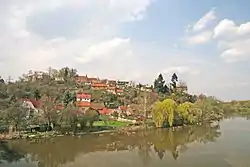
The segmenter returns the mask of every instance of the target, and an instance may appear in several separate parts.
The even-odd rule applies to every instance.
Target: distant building
[[[88,83],[91,84],[96,83],[100,83],[100,80],[97,78],[88,78]]]
[[[187,93],[188,92],[188,88],[186,83],[182,81],[179,81],[179,82],[176,87],[176,91],[178,92],[182,92]]]
[[[182,92],[187,93],[188,91],[188,87],[183,85],[184,86],[179,85],[181,86],[177,86],[176,89],[177,92]]]
[[[126,87],[130,85],[130,82],[126,81],[117,81],[117,83],[116,83],[118,87]]]
[[[100,109],[98,110],[101,115],[110,115],[115,111],[113,109],[103,108],[104,109]]]
[[[114,94],[116,94],[116,89],[118,88],[114,87],[108,87],[107,90],[107,92]]]
[[[87,75],[85,76],[79,76],[75,77],[75,79],[76,83],[81,84],[88,84],[89,83]]]
[[[108,80],[107,83],[108,86],[111,87],[116,87],[116,80]]]
[[[83,93],[78,93],[76,96],[76,106],[79,107],[90,107],[91,103],[92,94],[91,96],[91,94]]]
[[[120,89],[117,89],[116,92],[117,95],[123,95],[124,94],[124,90]]]
[[[92,83],[91,86],[92,89],[95,90],[106,90],[107,89],[107,85],[102,83]]]
[[[139,85],[138,88],[139,89],[142,91],[151,92],[152,92],[153,89],[151,85]]]

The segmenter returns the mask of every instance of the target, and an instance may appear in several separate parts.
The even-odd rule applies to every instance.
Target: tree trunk
[[[13,125],[10,125],[9,128],[9,134],[10,136],[13,135]]]

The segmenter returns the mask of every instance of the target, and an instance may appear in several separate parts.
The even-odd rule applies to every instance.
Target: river
[[[1,143],[0,148],[0,166],[3,167],[101,167],[166,167],[164,166],[178,167],[250,167],[250,120],[243,118],[233,118],[221,121],[218,125],[211,126],[189,127],[182,129],[175,129],[174,131],[167,129],[159,130],[147,130],[124,134],[111,133],[90,135],[86,135],[79,137],[58,137],[53,139],[41,140],[35,142],[25,141],[14,141],[7,143]]]

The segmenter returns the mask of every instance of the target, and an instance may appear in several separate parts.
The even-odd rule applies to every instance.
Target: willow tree
[[[156,127],[160,128],[161,126],[162,128],[165,120],[165,117],[163,111],[163,107],[162,102],[159,102],[159,101],[155,103],[152,109],[152,114],[154,122],[156,126]]]
[[[175,110],[177,105],[176,104],[174,100],[170,99],[167,99],[161,102],[157,101],[153,107],[152,113],[153,119],[155,123],[156,127],[163,127],[164,122],[165,122],[166,120],[170,127],[171,126],[173,125],[174,117]]]
[[[177,113],[181,119],[182,119],[183,123],[189,123],[191,124],[199,122],[202,114],[202,110],[198,108],[195,104],[189,102],[185,102],[185,103],[180,104],[177,109]]]

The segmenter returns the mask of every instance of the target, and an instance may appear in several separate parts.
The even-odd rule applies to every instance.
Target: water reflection
[[[11,148],[11,147],[7,142],[1,141],[0,141],[0,164],[3,163],[7,163],[5,162],[10,163],[17,162],[21,159],[25,157],[25,155]]]
[[[11,147],[16,150],[20,150],[24,154],[29,155],[28,159],[30,163],[33,163],[40,167],[56,167],[74,162],[76,157],[83,154],[88,154],[96,152],[106,153],[107,152],[131,151],[137,154],[144,165],[145,166],[150,163],[153,155],[157,155],[160,160],[164,159],[164,156],[168,153],[172,154],[173,158],[176,159],[181,156],[181,154],[188,150],[190,144],[196,142],[201,143],[214,142],[220,135],[219,126],[212,126],[205,125],[198,127],[189,127],[182,129],[175,129],[174,131],[169,129],[148,130],[129,133],[120,133],[118,134],[114,133],[98,135],[90,135],[79,137],[63,137],[47,140],[40,140],[35,142],[21,141],[9,143]],[[16,158],[23,158],[16,155]]]

